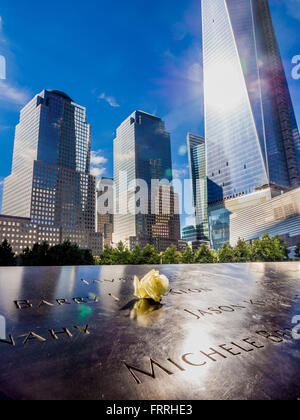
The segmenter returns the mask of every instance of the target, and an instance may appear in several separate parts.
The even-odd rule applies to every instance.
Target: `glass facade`
[[[98,232],[101,232],[103,236],[103,245],[108,246],[112,246],[112,237],[114,229],[114,180],[110,178],[103,177],[98,181],[97,188],[97,220]]]
[[[193,198],[195,210],[196,228],[198,236],[197,240],[207,240],[209,236],[207,201],[207,185],[206,162],[206,149],[205,138],[189,133],[187,137],[187,142],[189,158],[190,174],[192,180],[193,192]]]
[[[220,213],[219,203],[245,196],[256,192],[258,188],[275,185],[282,189],[300,186],[299,134],[290,95],[277,43],[267,0],[202,0],[203,35],[204,87],[205,103],[205,133],[207,148],[208,205],[215,212],[213,225],[216,221],[216,214]],[[223,210],[221,216],[218,233],[224,232],[224,237],[219,239],[221,244],[229,240],[229,219]],[[228,222],[225,230],[225,218]]]
[[[250,242],[257,238],[261,238],[266,231],[272,236],[279,235],[285,242],[288,247],[297,246],[300,242],[300,188],[296,188],[289,192],[278,196],[268,201],[246,209],[231,215],[230,233],[230,241],[232,246],[235,246],[241,236],[246,240]]]
[[[45,90],[33,98],[30,102],[21,112],[20,121],[16,129],[12,170],[12,174],[5,180],[3,198],[2,212],[7,215],[19,217],[27,217],[43,231],[48,232],[61,230],[61,240],[69,238],[83,247],[89,248],[90,238],[95,246],[98,239],[100,251],[101,246],[100,235],[96,235],[96,179],[90,175],[90,126],[86,121],[86,109],[74,103],[65,93],[57,91]]]
[[[172,169],[170,135],[166,132],[164,122],[159,118],[141,111],[136,111],[123,122],[117,131],[117,136],[114,142],[114,176],[116,191],[116,206],[114,242],[122,241],[130,244],[131,238],[136,238],[150,242],[155,237],[167,238],[171,240],[180,240],[180,225],[179,216],[175,210],[178,203],[171,186],[168,190],[170,207],[169,214],[164,214],[162,195],[167,187],[161,187],[157,192],[155,203],[151,199],[151,186],[152,180],[163,180],[172,181]],[[137,189],[133,186],[136,180],[142,180],[147,186],[148,197],[146,197],[147,208],[145,212],[139,211],[138,204],[135,200]],[[127,203],[132,203],[136,214],[127,208]],[[154,210],[158,206],[158,215]]]

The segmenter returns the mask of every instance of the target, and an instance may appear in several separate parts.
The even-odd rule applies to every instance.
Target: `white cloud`
[[[120,106],[116,100],[113,96],[108,96],[104,93],[98,96],[99,101],[100,100],[103,100],[107,102],[110,106],[115,108],[120,107]]]
[[[91,154],[91,165],[94,166],[100,165],[102,164],[106,164],[108,160],[103,156],[101,155],[102,153],[102,151],[100,150],[96,151],[92,151]]]
[[[6,71],[2,72],[5,76],[0,81],[0,101],[6,103],[11,103],[17,105],[23,105],[30,100],[30,95],[26,89],[20,88],[15,85],[15,84],[8,81],[7,78],[9,76]],[[4,57],[4,63],[6,66],[6,56],[12,56],[9,46],[9,42],[5,36],[3,29],[3,20],[0,15],[0,39],[2,46],[5,45],[5,47],[2,53]]]
[[[105,174],[106,170],[106,168],[104,168],[92,167],[91,170],[91,175],[92,175],[98,178],[99,177],[100,177]]]
[[[106,168],[102,165],[105,165],[108,161],[108,159],[104,157],[102,153],[103,153],[101,149],[96,151],[92,151],[91,154],[91,174],[97,177],[97,178],[100,177],[104,175],[106,171]]]
[[[28,102],[30,98],[27,91],[24,89],[16,88],[6,81],[4,81],[0,80],[0,101],[3,101],[11,103],[18,105],[23,105],[27,102]]]
[[[179,147],[178,154],[181,156],[185,156],[187,153],[187,147],[186,145],[182,145]]]

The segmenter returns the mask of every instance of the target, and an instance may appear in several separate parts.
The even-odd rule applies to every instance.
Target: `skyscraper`
[[[54,90],[44,90],[33,98],[21,111],[20,121],[16,128],[12,169],[12,174],[5,179],[3,199],[2,213],[6,215],[27,218],[42,232],[59,232],[61,241],[68,239],[85,248],[90,248],[95,252],[101,249],[101,235],[96,234],[96,178],[90,175],[90,126],[86,121],[86,109],[74,103],[69,96],[62,92]]]
[[[112,238],[114,227],[114,180],[110,178],[103,177],[99,179],[97,186],[97,224],[98,230],[103,236],[103,245],[107,246],[111,246],[112,242]]]
[[[202,0],[205,119],[205,134],[207,145],[208,198],[211,236],[217,247],[229,239],[229,214],[234,210],[256,201],[255,194],[258,193],[258,202],[267,199],[261,196],[264,189],[275,191],[285,191],[300,185],[300,146],[299,133],[285,74],[274,30],[267,0]]]
[[[193,190],[193,199],[195,210],[195,215],[196,223],[195,230],[197,233],[197,240],[208,240],[209,234],[207,204],[207,185],[206,162],[206,149],[205,138],[189,133],[187,137],[187,142],[189,159],[190,173]]]
[[[117,136],[114,142],[114,176],[116,191],[116,211],[113,237],[115,242],[123,241],[131,247],[137,242],[143,245],[149,243],[156,244],[161,243],[164,248],[180,239],[180,224],[179,215],[176,209],[176,196],[171,186],[157,186],[153,201],[152,198],[153,194],[152,180],[172,182],[172,171],[170,134],[166,132],[164,122],[159,118],[141,111],[136,111],[126,119],[117,130]],[[167,190],[169,208],[165,211],[162,196]],[[136,200],[137,191],[141,197]]]

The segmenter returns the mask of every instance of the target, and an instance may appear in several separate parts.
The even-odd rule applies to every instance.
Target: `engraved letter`
[[[29,340],[31,340],[35,339],[41,342],[43,342],[48,341],[42,337],[38,335],[33,332],[30,332],[24,341],[23,344],[26,345]]]
[[[72,335],[70,331],[66,328],[63,328],[62,331],[58,332],[56,332],[53,330],[49,330],[50,333],[53,339],[58,340],[58,335],[65,334],[70,338],[72,337]]]
[[[15,303],[17,308],[21,310],[22,309],[32,308],[32,305],[29,300],[17,300],[13,303]]]
[[[124,363],[126,367],[129,371],[137,384],[141,384],[142,383],[138,376],[136,375],[134,371],[138,372],[142,374],[150,377],[154,379],[156,378],[154,369],[154,365],[155,365],[169,375],[173,375],[174,373],[165,368],[160,364],[154,360],[150,358],[150,372],[145,371],[139,368],[137,368],[126,363]]]

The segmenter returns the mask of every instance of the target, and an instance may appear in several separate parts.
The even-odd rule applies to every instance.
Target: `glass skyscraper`
[[[116,211],[113,237],[115,242],[123,241],[131,247],[138,242],[142,245],[149,243],[162,247],[180,239],[180,224],[179,215],[176,209],[178,204],[177,197],[171,186],[160,187],[152,200],[152,180],[160,180],[172,181],[172,170],[170,134],[166,132],[164,122],[159,118],[141,111],[136,111],[126,119],[117,130],[117,136],[114,142],[114,176],[116,192]],[[142,201],[146,203],[146,209],[138,208],[139,204],[135,199],[138,187],[134,186],[136,180],[141,180],[146,184],[148,197],[142,197]],[[169,187],[169,209],[164,209],[163,197]],[[129,211],[128,203],[131,203],[131,211]]]
[[[114,227],[114,180],[111,178],[103,177],[98,180],[97,186],[97,220],[98,232],[101,232],[103,236],[103,245],[108,246],[112,246],[112,238]]]
[[[207,201],[207,184],[206,161],[206,149],[205,138],[194,134],[189,133],[187,137],[187,142],[189,159],[190,173],[193,190],[193,199],[195,210],[195,221],[196,223],[195,230],[197,234],[197,240],[208,240],[209,235]]]
[[[20,121],[16,128],[12,169],[12,174],[5,179],[4,187],[2,213],[6,215],[27,218],[43,232],[60,232],[60,240],[69,239],[85,248],[90,248],[96,251],[101,249],[101,235],[96,234],[96,178],[90,175],[90,126],[86,121],[86,109],[74,103],[69,96],[62,92],[54,90],[45,90],[33,98],[21,111]]]
[[[291,99],[267,0],[202,0],[205,119],[205,133],[207,149],[208,202],[210,210],[210,227],[213,244],[216,248],[229,240],[229,216],[232,204],[238,208],[232,200],[240,200],[265,188],[273,188],[284,191],[300,185],[300,145],[299,134]]]

